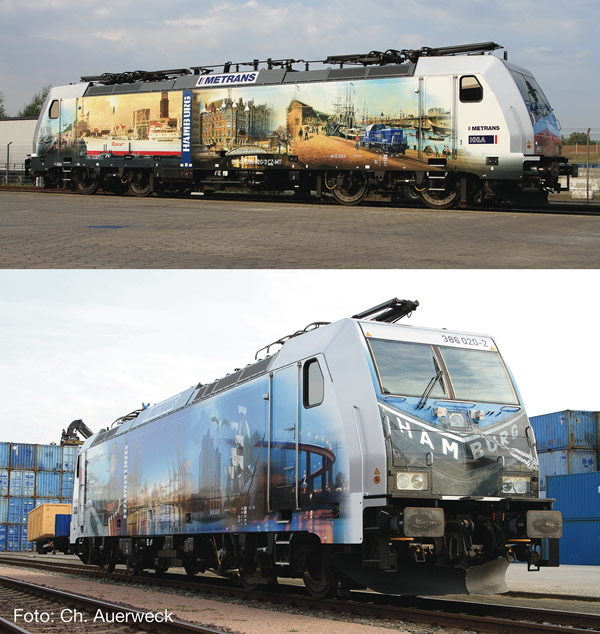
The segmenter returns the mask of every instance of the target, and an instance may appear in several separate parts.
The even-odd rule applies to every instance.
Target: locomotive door
[[[300,365],[294,364],[277,371],[273,374],[270,395],[270,421],[271,425],[269,443],[269,509],[276,512],[283,518],[291,517],[291,512],[298,507],[297,492],[298,488],[299,404],[299,379]]]
[[[434,76],[424,78],[421,85],[420,102],[421,107],[418,132],[419,140],[420,157],[424,160],[450,158],[454,157],[456,128],[454,117],[454,97],[455,85],[450,76]]]

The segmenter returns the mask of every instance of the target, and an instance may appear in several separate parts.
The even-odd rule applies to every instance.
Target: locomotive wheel
[[[97,176],[93,173],[86,169],[80,170],[73,173],[74,184],[77,192],[84,195],[90,195],[95,193],[99,186],[99,181]]]
[[[127,567],[127,572],[128,574],[133,576],[137,575],[141,572],[142,568],[140,564],[131,562],[127,562],[126,569]]]
[[[455,207],[458,203],[460,199],[460,191],[455,188],[455,185],[453,180],[449,178],[446,187],[443,191],[431,191],[426,188],[419,192],[422,201],[429,207],[435,209],[449,209]]]
[[[129,182],[129,188],[132,193],[133,194],[138,197],[145,197],[150,195],[153,191],[153,186],[149,174],[143,169],[132,174],[132,177]]]
[[[329,565],[327,559],[321,557],[320,554],[313,553],[307,567],[304,571],[303,575],[304,585],[311,596],[321,599],[334,595],[337,587],[337,583],[335,571],[331,565]]]
[[[243,587],[248,590],[254,590],[258,587],[260,576],[254,561],[250,560],[243,560],[240,565],[238,572],[240,582]]]
[[[200,564],[195,560],[186,560],[183,564],[184,569],[188,577],[193,577],[198,573],[204,571]]]
[[[343,205],[355,205],[360,203],[364,198],[367,192],[367,182],[365,176],[359,172],[347,172],[337,174],[332,177],[325,174],[325,182],[327,187],[332,193],[337,202]]]
[[[101,566],[103,572],[110,573],[112,573],[115,569],[116,564],[112,561],[105,561]]]

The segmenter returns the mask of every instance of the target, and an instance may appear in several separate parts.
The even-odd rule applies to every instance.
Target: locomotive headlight
[[[429,489],[428,473],[424,472],[399,472],[396,476],[396,487],[398,490],[421,491]]]
[[[521,495],[531,493],[531,477],[515,476],[503,476],[502,491],[505,494],[519,494]]]

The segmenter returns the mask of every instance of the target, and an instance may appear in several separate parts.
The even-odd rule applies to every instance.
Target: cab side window
[[[59,115],[60,108],[60,104],[59,100],[53,100],[50,106],[49,111],[49,118],[52,119],[58,119]]]
[[[482,101],[483,97],[483,88],[478,79],[474,76],[462,76],[460,79],[460,89],[459,93],[460,97],[460,101],[465,103]]]
[[[305,363],[303,371],[303,403],[305,408],[315,407],[321,404],[324,398],[324,378],[317,359],[311,359]]]

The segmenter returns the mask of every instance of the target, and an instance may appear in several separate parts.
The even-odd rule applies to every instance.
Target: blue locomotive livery
[[[316,597],[365,586],[391,594],[493,593],[506,591],[504,576],[510,558],[527,562],[530,568],[558,563],[556,545],[562,529],[560,513],[552,510],[552,500],[539,498],[539,472],[534,436],[516,385],[492,337],[399,325],[395,322],[414,311],[419,303],[395,299],[350,318],[331,323],[318,322],[277,342],[279,350],[265,357],[210,384],[199,384],[154,406],[130,414],[86,440],[79,453],[74,491],[71,541],[82,560],[111,570],[120,562],[132,571],[183,566],[190,576],[207,569],[225,576],[236,576],[247,588],[276,581],[277,577],[300,577]],[[552,558],[541,559],[542,540],[550,539]]]
[[[544,201],[548,192],[568,188],[568,176],[576,173],[563,156],[559,125],[546,97],[531,73],[492,54],[500,45],[488,43],[328,57],[321,69],[295,69],[298,60],[266,60],[266,69],[255,59],[252,71],[239,70],[246,64],[225,64],[218,74],[213,66],[148,72],[114,73],[83,77],[81,83],[51,89],[36,129],[31,160],[32,177],[42,177],[47,186],[66,186],[85,195],[103,190],[146,196],[160,191],[210,195],[225,192],[270,192],[332,198],[350,206],[370,197],[392,200],[418,197],[432,209],[495,201]]]

